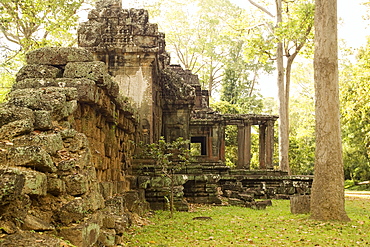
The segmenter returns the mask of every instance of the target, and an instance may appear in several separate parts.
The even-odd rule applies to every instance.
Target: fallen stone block
[[[306,214],[310,213],[310,195],[296,195],[298,196],[294,196],[290,197],[290,209],[292,214]]]

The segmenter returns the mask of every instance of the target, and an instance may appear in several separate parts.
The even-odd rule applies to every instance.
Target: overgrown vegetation
[[[368,233],[370,229],[370,205],[368,199],[362,199],[348,198],[346,204],[347,213],[352,220],[351,222],[325,222],[309,220],[307,215],[291,215],[288,201],[274,200],[273,205],[265,210],[255,210],[247,208],[226,206],[195,206],[191,212],[176,212],[173,219],[169,219],[168,212],[158,211],[150,218],[151,224],[146,226],[136,228],[126,234],[127,246],[370,246],[370,240]],[[212,220],[199,221],[192,219],[199,216],[211,217]]]
[[[171,217],[173,216],[174,206],[174,202],[175,172],[180,170],[186,165],[190,163],[192,159],[191,156],[191,151],[189,148],[189,140],[185,140],[181,137],[171,142],[166,141],[162,135],[158,141],[158,142],[149,144],[139,143],[139,149],[142,149],[137,156],[137,158],[146,159],[150,159],[154,160],[156,165],[161,168],[163,176],[169,178],[171,182],[170,191],[170,197],[169,202]]]

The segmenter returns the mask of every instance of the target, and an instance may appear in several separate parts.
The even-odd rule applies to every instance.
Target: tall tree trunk
[[[286,98],[286,92],[284,76],[285,74],[284,68],[283,51],[283,45],[281,41],[277,45],[277,65],[278,75],[277,79],[278,89],[279,111],[279,158],[280,170],[290,172],[289,165],[288,155],[289,143],[289,126],[287,125],[288,113]],[[277,27],[282,21],[282,0],[276,0],[277,18]]]
[[[315,21],[315,56],[314,60],[315,80],[315,88],[316,102],[315,106],[316,118],[316,138],[315,167],[314,178],[311,197],[311,218],[318,220],[335,220],[346,221],[350,220],[345,211],[344,200],[344,178],[342,154],[341,134],[340,127],[338,78],[338,57],[337,34],[337,0],[316,0]]]
[[[288,157],[289,149],[289,131],[290,127],[289,110],[290,92],[291,72],[293,62],[295,58],[299,51],[296,52],[288,57],[286,66],[285,75],[285,90],[284,109],[286,112],[284,116],[285,116],[284,128],[285,128],[284,132],[286,136],[285,137],[285,141],[284,145],[285,159],[281,161],[284,166],[281,166],[281,170],[288,172],[289,175],[291,175],[291,171],[289,161],[289,155]]]

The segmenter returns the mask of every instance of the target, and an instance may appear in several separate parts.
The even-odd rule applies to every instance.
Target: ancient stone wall
[[[77,246],[113,246],[122,241],[122,234],[131,223],[135,214],[142,213],[148,209],[143,193],[131,190],[131,160],[134,149],[132,143],[139,137],[135,135],[138,122],[137,115],[124,98],[118,95],[118,85],[111,79],[103,62],[94,61],[91,53],[83,49],[75,48],[43,48],[27,54],[27,64],[19,72],[15,83],[9,95],[9,101],[0,105],[0,233],[4,234],[0,246],[20,246],[34,236],[27,234],[27,238],[21,237],[29,230],[51,234],[65,239]],[[62,240],[55,239],[51,241],[34,242],[32,246],[46,246],[53,241],[57,247],[62,245]]]

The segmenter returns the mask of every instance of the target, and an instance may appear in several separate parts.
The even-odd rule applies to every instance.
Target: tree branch
[[[248,0],[251,4],[258,8],[262,11],[269,15],[269,16],[274,18],[275,16],[265,8],[262,6],[258,4],[252,0]]]

